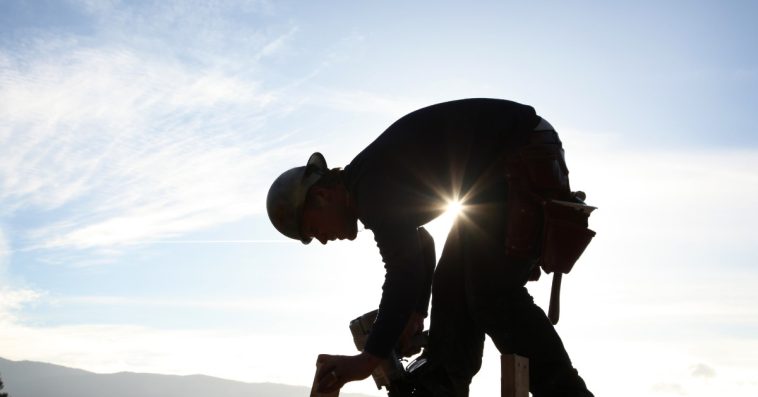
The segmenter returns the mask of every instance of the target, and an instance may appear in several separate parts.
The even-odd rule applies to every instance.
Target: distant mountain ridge
[[[5,386],[3,391],[8,393],[10,397],[307,397],[310,392],[310,387],[285,385],[270,383],[247,383],[200,375],[181,376],[125,372],[110,374],[98,374],[79,369],[75,369],[47,363],[27,361],[13,361],[0,358],[0,376]],[[362,394],[343,393],[340,397],[376,397]]]

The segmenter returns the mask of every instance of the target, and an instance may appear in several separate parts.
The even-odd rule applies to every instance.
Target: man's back
[[[387,222],[411,222],[421,226],[437,216],[448,200],[464,195],[483,173],[509,149],[525,143],[526,135],[540,120],[532,107],[505,100],[493,99],[465,99],[433,105],[413,112],[395,122],[357,156],[345,169],[347,187],[358,203],[360,220],[370,229]]]

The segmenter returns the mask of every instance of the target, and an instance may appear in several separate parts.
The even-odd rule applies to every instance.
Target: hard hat
[[[301,236],[301,225],[303,208],[308,190],[314,184],[328,171],[325,159],[321,153],[316,152],[311,155],[306,165],[293,168],[281,174],[272,184],[267,195],[267,210],[270,221],[278,231],[288,237],[299,240],[305,244],[311,243],[312,238]]]

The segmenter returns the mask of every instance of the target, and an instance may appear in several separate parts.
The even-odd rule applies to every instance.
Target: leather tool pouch
[[[573,203],[569,203],[557,201],[549,201],[544,204],[545,214],[542,254],[540,258],[540,265],[546,273],[556,272],[561,273],[569,273],[596,233],[588,228],[589,211],[583,210]]]
[[[590,210],[582,210],[582,206],[574,202],[569,183],[568,172],[561,143],[556,138],[555,142],[544,142],[530,144],[521,149],[515,161],[509,162],[506,166],[506,173],[509,184],[508,203],[508,222],[506,238],[506,255],[518,258],[533,258],[540,257],[539,265],[548,273],[556,271],[560,273],[568,273],[581,255],[596,233],[587,228]]]
[[[541,233],[543,228],[544,220],[542,204],[545,198],[561,198],[569,195],[568,172],[563,159],[563,152],[560,142],[556,139],[554,143],[547,143],[531,144],[521,148],[516,156],[506,164],[506,176],[508,183],[507,212],[506,255],[522,259],[536,258],[539,254]]]

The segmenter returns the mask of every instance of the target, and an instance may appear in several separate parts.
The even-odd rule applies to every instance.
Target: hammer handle
[[[556,325],[558,322],[560,314],[560,290],[561,284],[562,274],[556,271],[553,275],[548,317],[552,324]]]

